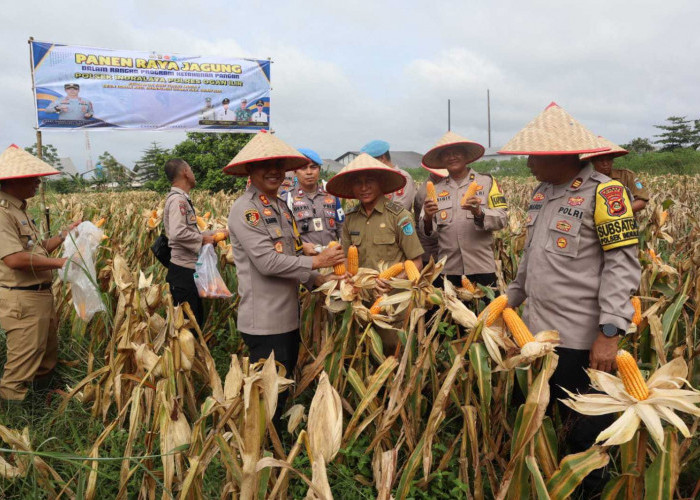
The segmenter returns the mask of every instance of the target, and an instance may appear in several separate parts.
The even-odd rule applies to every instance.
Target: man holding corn
[[[608,147],[555,103],[551,104],[502,148],[501,154],[529,155],[528,166],[540,183],[533,192],[527,218],[528,235],[516,278],[507,288],[508,306],[514,308],[526,301],[522,318],[531,331],[558,330],[561,344],[556,350],[559,357],[557,368],[550,380],[551,402],[567,397],[562,388],[575,393],[590,392],[589,379],[584,370],[590,368],[611,372],[616,369],[615,360],[619,340],[625,333],[633,314],[630,296],[640,283],[640,267],[637,257],[637,228],[627,191],[620,183],[594,170],[590,164],[582,167],[578,155],[607,151]],[[571,453],[581,452],[592,446],[597,436],[609,423],[607,417],[579,416],[560,403],[559,408],[564,423],[565,437]],[[604,472],[600,470],[591,473],[582,484],[588,494],[599,492],[604,483]]]
[[[42,176],[61,174],[58,170],[16,146],[12,145],[0,155],[0,326],[6,333],[7,356],[0,384],[0,399],[4,403],[23,401],[30,385],[36,390],[43,390],[56,383],[56,378],[54,370],[57,362],[58,340],[57,334],[58,324],[52,291],[53,270],[62,268],[67,259],[50,257],[51,253],[62,244],[68,234],[79,222],[74,223],[54,237],[43,240],[36,225],[27,212],[27,200],[35,195],[41,183]]]
[[[434,198],[426,195],[420,229],[425,237],[438,239],[438,258],[446,258],[444,274],[455,286],[461,286],[461,276],[465,274],[471,282],[487,286],[495,286],[497,282],[493,243],[493,234],[507,225],[506,199],[492,175],[479,173],[466,166],[482,157],[485,151],[483,146],[451,132],[447,132],[432,149],[424,155],[422,161],[424,168],[444,177],[435,184]]]

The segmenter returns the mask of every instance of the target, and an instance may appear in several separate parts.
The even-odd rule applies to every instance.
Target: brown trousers
[[[6,333],[7,356],[0,384],[0,398],[10,400],[23,400],[31,383],[35,377],[46,375],[53,370],[57,362],[58,341],[57,334],[58,320],[54,308],[54,300],[51,291],[22,291],[0,288],[0,326]]]

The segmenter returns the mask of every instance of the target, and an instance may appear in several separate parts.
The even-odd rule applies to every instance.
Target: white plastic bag
[[[68,236],[63,244],[63,257],[69,259],[61,270],[60,276],[63,281],[71,284],[72,299],[76,311],[81,320],[86,322],[90,321],[95,313],[106,310],[96,283],[95,253],[103,238],[103,231],[95,226],[92,222],[86,221],[77,226]]]
[[[206,244],[201,247],[195,269],[194,279],[200,297],[207,298],[230,298],[232,295],[228,289],[217,267],[218,258],[212,244]]]

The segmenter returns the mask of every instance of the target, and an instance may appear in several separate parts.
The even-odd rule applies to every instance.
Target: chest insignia
[[[269,200],[265,195],[262,194],[258,196],[263,205],[268,206],[270,205],[270,201]]]
[[[545,195],[543,193],[539,192],[533,196],[532,201],[538,202],[543,200],[545,199]]]
[[[560,230],[565,232],[569,232],[572,228],[571,224],[564,220],[559,220],[556,224],[556,228]]]
[[[584,203],[585,200],[586,199],[580,196],[575,196],[573,197],[569,197],[568,201],[568,205],[573,206],[579,206]]]
[[[568,243],[567,239],[564,237],[559,237],[556,242],[557,246],[562,249],[567,247]]]
[[[269,208],[265,208],[263,211],[263,215],[265,215],[267,217],[271,217],[273,214],[272,210]]]

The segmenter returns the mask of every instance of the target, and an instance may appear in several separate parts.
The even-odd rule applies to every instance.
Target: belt
[[[52,286],[52,283],[48,283],[44,283],[28,286],[24,286],[12,287],[0,285],[0,289],[1,288],[12,290],[29,291],[37,291],[50,290]]]

